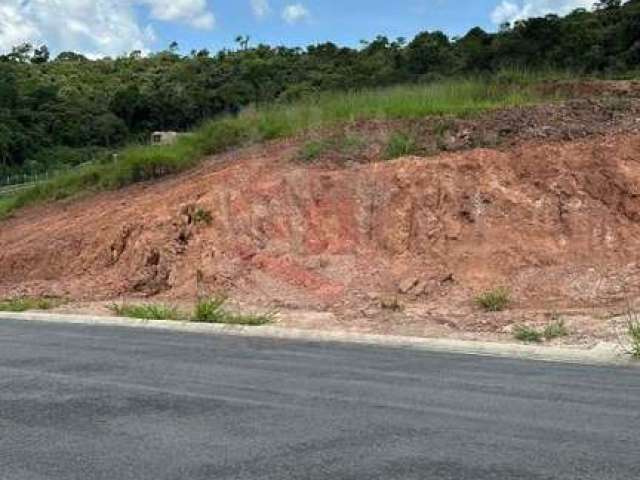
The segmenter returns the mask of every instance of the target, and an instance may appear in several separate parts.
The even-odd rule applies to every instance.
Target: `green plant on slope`
[[[211,225],[213,218],[211,212],[200,207],[197,207],[193,215],[193,219],[194,223],[199,224]]]
[[[628,352],[635,360],[640,360],[640,315],[631,310],[627,313],[626,332],[628,339]]]
[[[476,303],[488,312],[497,312],[505,310],[511,302],[511,298],[510,291],[503,287],[499,287],[492,290],[484,292],[475,299]]]
[[[403,132],[394,132],[389,138],[385,151],[385,157],[388,159],[393,159],[418,153],[417,141],[413,135]]]
[[[205,323],[228,324],[238,325],[259,326],[267,324],[273,321],[275,313],[259,314],[244,314],[231,312],[224,308],[227,300],[225,297],[214,297],[212,298],[200,299],[196,305],[192,320],[194,322]]]
[[[562,337],[565,337],[569,335],[569,332],[563,319],[557,317],[557,319],[546,325],[542,333],[543,337],[547,340],[551,340]]]
[[[62,304],[64,301],[58,298],[50,297],[17,297],[8,299],[0,300],[0,311],[13,312],[22,312],[32,310],[49,310]]]
[[[528,343],[538,343],[542,342],[543,338],[543,334],[534,328],[523,325],[518,325],[514,327],[513,334],[515,339]]]
[[[297,155],[298,159],[305,163],[311,163],[320,157],[329,147],[328,142],[320,140],[311,140],[313,141],[306,142],[301,148]]]
[[[186,318],[176,307],[162,304],[132,304],[124,303],[122,304],[114,304],[109,307],[117,316],[139,319],[150,320],[181,320]]]

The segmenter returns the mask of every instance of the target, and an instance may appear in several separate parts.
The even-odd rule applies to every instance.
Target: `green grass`
[[[231,324],[238,325],[259,326],[272,322],[275,317],[275,313],[257,314],[247,314],[231,312],[225,308],[226,297],[215,297],[199,300],[194,309],[193,313],[190,315],[181,311],[176,307],[171,305],[147,303],[143,304],[133,304],[127,303],[110,305],[110,309],[118,316],[146,320],[164,320],[187,321],[202,323]]]
[[[554,315],[554,319],[541,330],[525,325],[517,325],[514,327],[513,334],[515,339],[528,343],[540,343],[543,341],[549,341],[570,335],[564,321],[556,315]]]
[[[629,353],[635,360],[640,360],[640,319],[638,315],[639,314],[631,313],[628,316],[627,329],[627,333],[629,340]]]
[[[547,340],[552,340],[558,338],[565,337],[569,335],[569,331],[565,324],[564,320],[560,319],[557,319],[547,325],[546,325],[542,333],[543,337]]]
[[[395,159],[404,156],[417,154],[419,150],[415,137],[411,134],[399,131],[394,133],[389,137],[385,151],[385,158],[390,159]]]
[[[193,220],[196,224],[200,224],[211,225],[213,221],[213,218],[211,212],[200,207],[198,207],[195,211],[193,216]]]
[[[292,136],[301,132],[364,119],[408,119],[437,115],[468,116],[499,108],[532,104],[544,100],[526,82],[526,74],[521,74],[518,82],[507,82],[480,78],[461,80],[451,80],[421,85],[413,85],[346,93],[324,93],[298,103],[286,104],[274,104],[256,109],[247,109],[239,115],[206,122],[191,135],[180,137],[176,144],[164,146],[130,146],[119,153],[117,162],[106,161],[78,170],[69,171],[47,182],[0,200],[0,219],[27,205],[66,198],[93,191],[116,189],[132,183],[153,179],[185,170],[194,166],[205,156],[254,143]],[[307,156],[314,157],[312,146]]]
[[[0,311],[11,312],[22,312],[32,310],[49,310],[61,305],[65,302],[59,298],[47,297],[17,297],[8,299],[0,300]]]
[[[231,312],[224,308],[227,299],[223,297],[213,297],[215,298],[202,299],[197,302],[192,319],[193,322],[206,323],[239,325],[258,326],[264,325],[273,321],[275,313],[259,314],[243,314]]]
[[[543,339],[543,334],[536,329],[525,325],[518,325],[514,327],[513,335],[515,339],[528,343],[541,343]]]
[[[508,307],[511,302],[511,298],[510,291],[503,287],[499,287],[483,293],[476,297],[475,302],[487,312],[498,312],[503,311]]]
[[[311,163],[319,158],[323,154],[331,148],[331,144],[329,142],[322,140],[312,140],[305,143],[301,148],[297,155],[298,159],[304,163]]]
[[[176,307],[162,304],[132,304],[124,303],[120,305],[116,304],[110,306],[111,310],[118,316],[138,319],[153,320],[183,320],[185,317]]]

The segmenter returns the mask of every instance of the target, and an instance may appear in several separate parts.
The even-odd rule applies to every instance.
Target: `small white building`
[[[174,131],[159,131],[151,133],[151,145],[169,145],[173,144],[177,141],[179,134]]]

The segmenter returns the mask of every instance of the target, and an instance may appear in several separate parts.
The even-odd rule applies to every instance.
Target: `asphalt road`
[[[1,321],[0,326],[0,480],[290,479],[432,479],[436,480],[531,479],[640,479],[640,369],[589,367],[369,347],[196,335],[132,329]]]

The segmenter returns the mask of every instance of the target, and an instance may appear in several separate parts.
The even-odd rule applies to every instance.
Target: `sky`
[[[173,40],[177,42],[181,52],[187,54],[193,49],[206,48],[213,52],[226,47],[234,47],[237,35],[249,35],[252,44],[263,43],[274,45],[303,46],[328,41],[347,46],[357,46],[362,39],[372,39],[381,34],[393,39],[400,37],[410,38],[420,31],[441,30],[452,36],[462,35],[475,25],[494,32],[501,23],[549,13],[565,14],[576,8],[589,8],[596,0],[0,0],[0,52],[9,51],[12,46],[25,42],[48,45],[54,54],[64,51],[74,51],[92,57],[122,55],[138,49],[145,53],[166,49]]]

